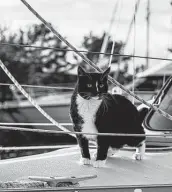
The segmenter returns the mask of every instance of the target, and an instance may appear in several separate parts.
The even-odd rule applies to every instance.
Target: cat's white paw
[[[97,152],[94,152],[92,156],[92,160],[95,161],[96,161],[97,156]]]
[[[108,150],[107,156],[110,157],[112,157],[117,151],[118,153],[118,150],[114,148],[111,148],[111,146]]]
[[[97,168],[101,168],[105,167],[106,160],[98,160],[93,162],[93,167]]]
[[[80,164],[83,165],[91,165],[92,164],[91,160],[87,158],[82,158],[81,156],[80,160]]]
[[[135,153],[133,156],[134,159],[139,161],[143,159],[144,155],[141,153]]]

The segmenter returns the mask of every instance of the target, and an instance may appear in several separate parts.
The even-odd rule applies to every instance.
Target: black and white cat
[[[74,126],[74,130],[78,132],[95,133],[117,133],[140,134],[144,134],[144,130],[141,124],[139,113],[134,105],[127,99],[123,96],[115,94],[108,93],[108,75],[110,71],[110,67],[103,73],[87,73],[84,69],[79,66],[78,69],[78,78],[76,86],[71,99],[70,115]],[[93,164],[94,167],[103,167],[109,151],[109,153],[111,149],[119,149],[125,145],[136,147],[135,160],[142,160],[145,150],[145,136],[140,137],[124,136],[110,136],[82,135],[78,134],[77,138],[81,151],[82,156],[81,161],[82,164]],[[97,153],[94,161],[92,163],[89,151],[89,140],[95,140],[97,143]]]

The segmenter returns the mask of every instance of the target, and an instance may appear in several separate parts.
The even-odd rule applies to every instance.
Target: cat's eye
[[[87,84],[87,85],[89,88],[92,87],[92,84]]]
[[[99,84],[100,88],[104,87],[104,84],[100,84],[100,86]]]

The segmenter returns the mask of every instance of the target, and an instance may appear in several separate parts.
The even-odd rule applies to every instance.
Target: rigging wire
[[[147,29],[146,33],[147,37],[146,46],[146,57],[149,57],[149,53],[150,49],[149,51],[150,45],[149,44],[150,40],[149,42],[150,38],[150,13],[151,15],[150,8],[150,0],[147,0],[147,18],[146,16],[147,24]],[[146,58],[146,67],[149,68],[149,60],[150,59]]]
[[[112,62],[113,55],[115,46],[115,39],[116,35],[114,35],[113,34],[112,44],[111,51],[111,55],[110,55],[108,67],[110,67]],[[121,0],[121,4],[120,11],[118,18],[117,24],[116,27],[116,33],[117,35],[117,32],[119,25],[120,18],[121,14],[122,4],[122,0]]]
[[[120,54],[123,53],[123,45],[122,45],[120,50],[119,51],[119,56],[117,62],[118,67],[116,72],[113,77],[117,80],[119,76],[120,70],[121,58]],[[120,88],[119,90],[119,94],[121,92]],[[124,2],[120,2],[122,3]],[[123,5],[124,4],[122,4],[122,5]],[[114,46],[115,46],[115,45],[114,44]],[[111,57],[111,56],[110,55],[110,57]]]
[[[113,54],[115,45],[115,38],[113,36],[113,41],[111,49],[111,54]],[[108,67],[110,67],[112,62],[113,55],[110,55]]]
[[[135,55],[135,51],[136,39],[136,15],[140,2],[140,0],[138,0],[138,2],[136,2],[136,0],[135,1],[135,9],[134,7],[135,11],[134,10],[135,13],[133,19],[133,55]],[[132,90],[134,94],[134,92],[135,88],[134,90],[135,82],[135,69],[136,71],[135,67],[136,69],[135,64],[135,58],[133,58],[133,77],[132,75],[133,81]],[[133,96],[132,101],[133,105],[135,103],[135,99]]]
[[[14,151],[31,150],[44,150],[61,149],[75,147],[77,148],[78,146],[74,144],[70,144],[72,145],[53,145],[37,146],[31,146],[15,147],[0,147],[0,151],[1,153],[5,151],[8,153],[13,153]],[[171,151],[172,149],[172,147],[168,146],[169,147],[160,147],[162,148],[157,147],[149,148],[151,147],[147,148],[146,147],[146,151],[154,152]],[[92,142],[91,142],[89,146],[89,148],[94,149],[96,149],[96,143]],[[120,150],[122,150],[127,151],[125,150],[130,151],[134,149],[131,147],[125,147]]]
[[[140,0],[136,1],[138,2],[135,1],[135,8],[133,16],[132,15],[132,20],[131,20],[127,34],[127,36],[124,42],[124,44],[121,49],[121,53],[123,54],[124,52],[124,50],[126,46],[128,43],[132,28],[133,25],[135,21],[136,14],[137,14],[140,2]],[[119,60],[119,64],[121,61],[121,57],[122,55],[120,55]]]
[[[106,31],[109,31],[105,33],[104,41],[103,41],[100,52],[105,53],[107,49],[109,37],[109,35],[111,31],[115,18],[116,13],[118,8],[119,2],[119,0],[117,0],[113,10],[112,15],[109,26],[108,30]],[[99,62],[102,58],[103,60],[103,54],[100,54],[97,62]],[[112,51],[111,53],[113,53]]]
[[[127,45],[129,38],[132,28],[133,24],[135,21],[136,14],[137,14],[140,3],[140,0],[138,0],[135,4],[135,10],[131,21],[129,27],[128,31],[127,36],[124,42],[125,42],[125,45]]]
[[[153,137],[157,138],[161,137],[168,138],[166,137],[171,138],[172,136],[172,134],[171,133],[163,134],[136,134],[120,133],[95,133],[85,132],[69,131],[68,132],[60,130],[59,131],[57,130],[50,130],[36,129],[26,128],[11,126],[13,127],[4,126],[0,126],[0,130],[6,130],[17,131],[30,132],[43,133],[58,134],[62,134],[79,135],[89,135],[94,136],[92,135],[99,136],[111,136],[122,137],[124,136],[129,137],[133,136],[131,137],[149,137],[153,138]]]
[[[5,43],[0,43],[0,45],[10,46],[23,47],[28,47],[38,49],[52,49],[56,51],[70,51],[80,53],[86,53],[97,54],[101,54],[109,56],[111,55],[115,56],[119,56],[132,57],[144,59],[146,58],[154,60],[161,60],[172,61],[172,59],[169,59],[161,57],[153,57],[149,56],[149,57],[137,55],[126,54],[122,54],[114,53],[113,54],[109,53],[105,52],[107,53],[99,52],[90,51],[82,50],[75,50],[75,51],[72,49],[67,49],[57,48],[42,46],[38,46],[23,44],[6,43]]]

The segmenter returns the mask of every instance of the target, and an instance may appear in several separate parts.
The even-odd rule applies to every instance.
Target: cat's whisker
[[[106,108],[104,102],[103,103],[103,115],[104,115]]]
[[[109,101],[111,101],[111,99],[114,100],[115,104],[116,102],[116,101],[114,97],[112,95],[108,94],[103,94],[104,99],[105,99]]]
[[[112,101],[113,99],[116,104],[116,101],[114,97],[110,94],[110,96],[112,99]]]
[[[105,102],[110,101],[110,99],[107,94],[105,94],[107,95],[103,94],[103,101],[107,101]]]
[[[106,101],[104,100],[105,112],[109,111],[108,110],[108,105]]]
[[[90,99],[90,94],[87,92],[80,92],[80,93],[85,95],[81,96],[85,99]]]
[[[104,113],[108,111],[108,106],[106,102],[106,100],[103,100],[102,102],[103,106],[102,104],[103,108],[103,116],[104,114]]]

